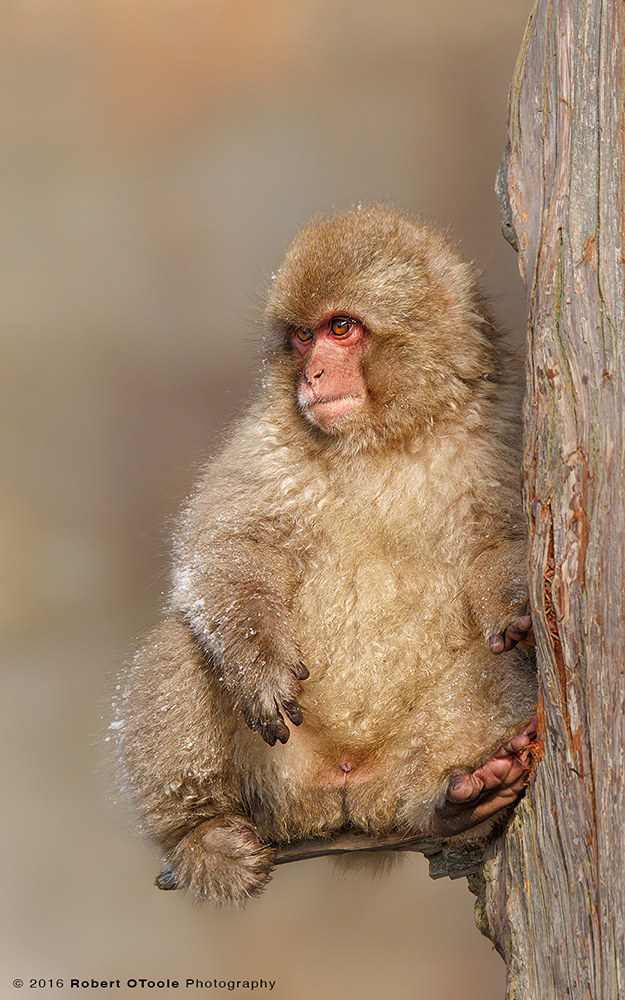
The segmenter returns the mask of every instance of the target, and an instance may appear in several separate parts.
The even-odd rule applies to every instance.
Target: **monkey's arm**
[[[251,480],[245,469],[237,469],[237,476],[215,464],[191,502],[176,540],[171,608],[183,614],[203,648],[208,652],[219,680],[231,693],[248,726],[271,745],[289,740],[289,732],[283,714],[296,726],[303,720],[296,699],[300,683],[308,676],[290,628],[290,606],[297,581],[297,543],[287,517],[272,511],[261,482]]]
[[[511,650],[518,642],[531,641],[531,617],[529,613],[527,583],[523,570],[526,564],[526,543],[523,537],[505,538],[500,535],[500,541],[495,545],[482,549],[472,562],[469,583],[469,598],[473,617],[492,651],[497,653]]]

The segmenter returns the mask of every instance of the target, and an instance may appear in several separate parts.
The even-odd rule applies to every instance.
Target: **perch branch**
[[[328,856],[336,856],[367,851],[414,851],[424,854],[429,860],[429,875],[434,879],[445,877],[453,879],[475,875],[481,870],[483,859],[483,847],[433,839],[422,836],[416,837],[407,837],[397,834],[382,838],[378,838],[359,833],[344,831],[331,838],[294,841],[287,844],[274,845],[274,861],[275,865]],[[154,882],[159,889],[170,890],[180,888],[174,875],[165,865]]]
[[[298,841],[276,846],[274,861],[276,865],[319,857],[351,854],[356,852],[403,851],[410,851],[422,853],[428,858],[430,865],[430,874],[431,878],[449,877],[453,879],[475,874],[480,870],[483,858],[483,851],[481,847],[463,845],[422,836],[414,837],[407,837],[397,834],[382,838],[378,838],[359,833],[346,832],[335,835],[332,839],[318,839]]]

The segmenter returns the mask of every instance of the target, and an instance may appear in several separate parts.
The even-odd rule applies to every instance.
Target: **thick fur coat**
[[[526,597],[525,542],[519,495],[519,387],[470,271],[436,232],[387,208],[375,206],[313,222],[297,237],[271,287],[267,311],[272,346],[266,358],[262,398],[233,431],[222,453],[207,466],[180,521],[174,547],[173,585],[165,616],[127,670],[117,721],[122,777],[145,830],[163,850],[173,882],[215,899],[239,901],[261,889],[271,871],[271,843],[329,835],[346,827],[376,834],[428,831],[451,772],[477,767],[533,713],[535,686],[532,657],[518,649],[494,655],[487,642],[521,612]],[[309,422],[298,403],[296,367],[288,347],[290,330],[310,327],[329,313],[359,318],[369,338],[361,363],[367,402],[350,421],[327,432]],[[303,718],[284,743],[265,743],[260,722],[284,708],[298,721],[296,702]]]

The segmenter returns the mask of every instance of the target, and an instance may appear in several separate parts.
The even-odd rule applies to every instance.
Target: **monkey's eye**
[[[343,317],[337,317],[331,321],[330,327],[332,334],[336,337],[346,337],[349,333],[353,325],[351,320]]]
[[[313,331],[309,329],[297,328],[295,331],[295,335],[298,341],[305,343],[311,341],[313,336]]]

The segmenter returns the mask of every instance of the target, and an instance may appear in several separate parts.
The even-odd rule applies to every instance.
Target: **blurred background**
[[[371,1000],[387,993],[397,1000],[495,1000],[504,994],[504,965],[475,928],[466,882],[429,881],[425,859],[415,855],[385,879],[337,875],[324,859],[281,867],[265,894],[242,913],[216,912],[152,887],[159,860],[138,838],[126,810],[114,801],[107,727],[119,664],[157,617],[166,583],[170,523],[189,489],[200,459],[212,450],[255,386],[263,287],[295,231],[312,213],[369,199],[389,199],[453,229],[465,256],[478,262],[500,318],[523,341],[524,297],[514,254],[501,235],[492,185],[504,142],[507,93],[531,0],[108,0],[5,0],[0,10],[1,238],[2,327],[1,354],[0,622],[3,634],[1,739],[4,745],[3,926],[0,997],[16,996],[13,979],[128,978],[271,979],[275,1000]]]

